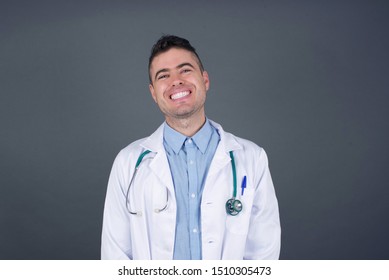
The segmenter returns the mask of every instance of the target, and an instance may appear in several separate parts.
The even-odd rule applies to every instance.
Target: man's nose
[[[172,77],[172,85],[175,86],[182,85],[183,83],[183,81],[180,76],[181,75],[175,74]]]

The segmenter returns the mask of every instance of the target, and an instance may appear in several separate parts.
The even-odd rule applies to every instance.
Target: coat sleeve
[[[256,186],[254,200],[250,219],[250,223],[246,246],[244,259],[278,259],[280,254],[281,232],[279,215],[278,204],[268,164],[268,159],[265,150],[261,149],[256,153],[257,161],[256,159],[255,170],[256,176],[255,180]]]
[[[132,253],[131,238],[129,214],[126,208],[126,193],[127,189],[125,172],[128,170],[123,152],[119,153],[114,162],[109,178],[105,202],[103,218],[102,238],[101,243],[101,259],[132,259]]]

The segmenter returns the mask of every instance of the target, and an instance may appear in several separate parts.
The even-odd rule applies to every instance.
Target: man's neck
[[[201,118],[176,119],[170,119],[166,118],[166,121],[169,126],[175,130],[186,136],[191,137],[197,133],[201,128],[204,124],[206,120],[205,116]]]

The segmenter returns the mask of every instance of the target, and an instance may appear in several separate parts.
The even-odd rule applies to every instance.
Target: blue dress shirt
[[[211,162],[220,139],[218,132],[210,123],[208,118],[204,125],[194,136],[190,138],[174,130],[166,122],[164,128],[164,146],[166,151],[175,189],[177,205],[177,216],[174,252],[173,259],[202,259],[201,244],[201,238],[200,207],[203,188]]]

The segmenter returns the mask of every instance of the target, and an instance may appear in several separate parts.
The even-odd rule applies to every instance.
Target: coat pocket
[[[252,207],[253,203],[254,189],[246,189],[243,196],[237,197],[241,202],[242,204],[242,211],[235,216],[227,215],[226,222],[226,230],[231,233],[241,235],[247,235],[249,227],[250,220]]]

